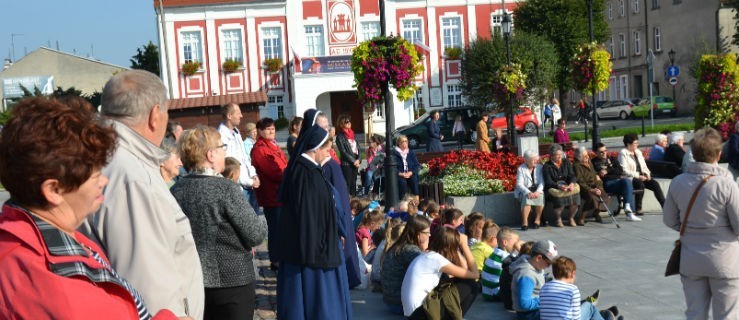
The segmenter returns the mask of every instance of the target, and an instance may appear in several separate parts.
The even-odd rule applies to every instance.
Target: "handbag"
[[[680,260],[681,252],[681,243],[680,239],[675,241],[673,250],[669,258],[665,271],[665,277],[677,274],[679,273]],[[684,234],[688,217],[690,214],[691,210],[699,191],[708,180],[714,176],[710,175],[703,179],[694,192],[691,198],[684,218],[682,223],[680,227],[680,238]]]

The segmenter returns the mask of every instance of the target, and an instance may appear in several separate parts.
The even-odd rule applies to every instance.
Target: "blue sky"
[[[10,56],[11,48],[11,34],[22,34],[14,37],[16,61],[24,55],[24,51],[30,52],[45,45],[55,49],[58,40],[60,50],[71,53],[75,50],[78,55],[85,56],[92,54],[96,59],[126,67],[130,67],[129,59],[136,53],[136,48],[152,41],[157,45],[157,32],[156,17],[152,0],[31,0],[4,0],[0,5],[0,61]]]

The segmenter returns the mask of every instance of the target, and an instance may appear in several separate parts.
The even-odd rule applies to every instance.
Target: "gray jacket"
[[[105,199],[99,211],[90,216],[80,228],[81,232],[100,244],[107,254],[114,269],[141,293],[148,309],[153,312],[169,308],[176,316],[185,316],[186,304],[193,319],[202,319],[204,310],[204,292],[202,270],[188,219],[180,208],[160,174],[159,165],[168,154],[122,123],[112,121],[119,136],[117,148],[110,163],[101,172],[110,179],[103,192]]]
[[[708,175],[715,175],[702,188],[699,192],[688,219],[685,234],[681,237],[682,246],[680,268],[680,274],[688,276],[698,276],[718,278],[739,278],[739,219],[739,188],[728,171],[716,165],[698,162],[688,165],[686,172],[674,178],[671,183],[663,209],[663,221],[665,225],[675,230],[679,231],[686,210],[693,193],[703,178]]]
[[[264,216],[258,216],[248,203],[241,188],[234,182],[222,177],[192,174],[182,178],[170,190],[189,219],[203,269],[205,288],[220,288],[242,286],[254,282],[255,278],[251,248],[261,243],[267,235],[267,228]]]
[[[511,289],[513,307],[515,311],[521,311],[525,312],[539,309],[539,299],[540,291],[545,282],[543,271],[538,271],[529,263],[530,255],[522,255],[511,264],[509,272],[512,274]],[[526,306],[520,301],[518,292],[519,292],[518,284],[520,278],[529,278],[534,285],[531,295],[531,301],[528,301],[528,305]]]

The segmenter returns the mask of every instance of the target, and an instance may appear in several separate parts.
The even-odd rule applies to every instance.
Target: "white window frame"
[[[633,32],[634,46],[634,55],[639,55],[641,54],[641,50],[640,33],[639,31],[635,31]]]
[[[325,37],[323,25],[304,25],[305,49],[308,57],[317,57],[325,55]]]
[[[227,28],[221,28],[220,32],[221,40],[221,56],[224,62],[229,59],[241,62],[243,66],[244,61],[243,40],[243,29],[240,27],[235,27],[233,28],[229,27]],[[236,39],[232,39],[234,31],[236,34]],[[234,49],[233,44],[236,44],[235,48]]]
[[[624,34],[620,32],[619,37],[619,57],[625,57],[626,55],[626,39]]]
[[[607,16],[609,20],[613,20],[613,6],[612,1],[608,1],[606,5],[607,5]]]
[[[491,29],[491,34],[495,34],[497,33],[501,35],[503,34],[502,31],[502,26],[503,12],[504,11],[500,10],[495,11],[497,12],[491,13],[490,21]]]
[[[423,18],[419,17],[414,17],[410,18],[405,18],[401,19],[401,34],[404,39],[412,43],[416,40],[418,40],[423,43],[425,43],[424,34],[424,23]],[[417,23],[419,25],[406,25],[408,24],[413,24]]]
[[[455,47],[460,48],[464,48],[464,39],[463,20],[462,16],[456,15],[450,16],[444,16],[440,17],[440,24],[442,47],[444,49]],[[459,23],[457,25],[449,24],[448,26],[444,23],[456,21]],[[448,31],[448,35],[446,34]]]
[[[654,44],[655,50],[656,52],[660,52],[662,51],[661,44],[661,28],[659,27],[654,27],[653,30]]]
[[[204,52],[203,43],[203,30],[200,28],[182,28],[179,32],[180,37],[181,49],[181,54],[180,58],[183,63],[194,62],[199,62],[204,65],[203,52]],[[191,35],[197,35],[197,42],[192,42]],[[190,58],[187,57],[187,52],[186,48],[188,45],[191,47],[189,51]],[[192,50],[195,46],[197,50]]]
[[[260,27],[260,42],[263,59],[278,58],[283,60],[284,45],[283,30],[282,25],[265,25]],[[267,47],[267,41],[270,40],[274,41],[275,39],[278,40]],[[274,49],[268,51],[268,47],[271,48],[275,47],[275,45],[279,45]],[[278,31],[276,35],[270,33],[275,30]],[[267,33],[268,30],[270,34]]]
[[[269,108],[273,107],[273,106],[277,108],[277,112],[278,118],[286,118],[285,110],[284,97],[283,95],[269,95],[267,104]]]
[[[615,37],[611,36],[610,39],[608,46],[608,50],[611,56],[611,59],[615,59],[614,38]]]
[[[370,40],[375,37],[380,35],[381,27],[379,21],[365,21],[361,23],[361,41],[366,41]]]
[[[625,15],[625,0],[619,0],[619,11],[620,17],[624,17]]]
[[[619,98],[619,99],[624,100],[622,99],[627,99],[629,94],[628,87],[628,75],[621,75],[619,78],[620,85]]]
[[[632,10],[634,14],[640,13],[639,12],[639,2],[642,0],[632,0]]]
[[[463,105],[462,93],[462,89],[461,85],[457,84],[447,84],[446,87],[447,103],[447,107],[459,107]]]

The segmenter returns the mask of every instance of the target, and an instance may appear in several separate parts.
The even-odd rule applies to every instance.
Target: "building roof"
[[[240,105],[245,104],[265,104],[267,101],[267,96],[265,92],[261,91],[253,92],[224,95],[191,98],[171,99],[169,101],[169,109],[184,109],[201,107],[220,106],[230,103],[235,103]]]
[[[285,2],[285,0],[162,0],[162,7],[180,7],[197,6],[206,5],[229,4],[236,4],[259,3],[276,3]],[[155,8],[159,8],[159,4],[160,0],[154,0],[153,2]]]

